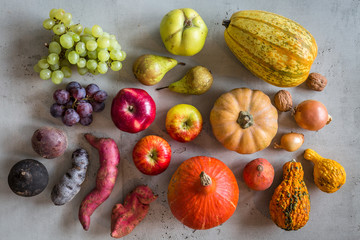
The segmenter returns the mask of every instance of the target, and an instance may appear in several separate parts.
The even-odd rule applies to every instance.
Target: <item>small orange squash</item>
[[[239,197],[239,188],[235,177],[231,170],[221,161],[215,158],[203,156],[197,156],[184,161],[178,168],[173,175],[168,186],[168,202],[172,213],[178,220],[188,227],[194,229],[207,229],[215,227],[223,223],[230,218],[235,211]]]
[[[283,179],[279,186],[276,188],[271,200],[269,206],[271,218],[277,226],[285,230],[297,230],[303,227],[307,222],[309,218],[310,208],[310,199],[308,191],[303,178],[304,172],[301,163],[294,160],[284,163],[283,170]]]
[[[210,121],[213,132],[217,140],[221,143],[228,149],[243,154],[250,154],[264,149],[269,146],[277,132],[278,126],[278,114],[276,108],[272,105],[269,96],[258,90],[253,90],[246,88],[236,88],[220,96],[216,101],[210,113]]]

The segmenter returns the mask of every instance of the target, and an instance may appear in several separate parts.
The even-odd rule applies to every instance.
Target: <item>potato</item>
[[[67,137],[63,131],[52,127],[43,127],[36,130],[33,135],[31,140],[34,151],[44,158],[51,159],[61,156],[66,150],[68,144]]]

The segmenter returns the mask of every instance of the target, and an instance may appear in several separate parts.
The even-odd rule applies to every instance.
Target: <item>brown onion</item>
[[[286,133],[288,134],[284,134],[281,138],[280,144],[275,143],[274,146],[274,148],[280,148],[290,152],[293,152],[297,150],[301,147],[304,142],[304,135],[301,133]]]
[[[321,102],[314,100],[306,100],[301,103],[295,108],[295,112],[294,114],[295,120],[300,127],[308,130],[315,131],[319,130],[329,123],[331,120],[331,118],[326,108]]]

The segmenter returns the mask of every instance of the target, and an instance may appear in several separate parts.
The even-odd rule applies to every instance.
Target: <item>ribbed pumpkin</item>
[[[189,228],[201,230],[215,227],[223,223],[231,217],[235,210],[239,199],[239,191],[237,182],[235,177],[231,170],[221,161],[215,158],[203,156],[197,156],[184,161],[175,172],[172,177],[168,187],[168,202],[173,215],[181,222]]]
[[[214,136],[228,149],[243,154],[250,154],[261,150],[269,146],[272,140],[277,133],[278,125],[277,121],[278,115],[276,108],[272,105],[269,96],[258,90],[253,90],[246,88],[237,88],[221,95],[215,102],[210,114],[210,121]]]
[[[313,62],[317,55],[317,45],[313,36],[303,27],[299,24],[287,18],[273,13],[256,10],[248,10],[234,13],[229,20],[224,20],[223,24],[226,28],[224,35],[227,45],[234,54],[246,68],[250,70],[253,74],[271,84],[281,87],[293,87],[298,85],[306,80]]]
[[[294,160],[286,162],[283,167],[283,179],[279,186],[276,188],[271,200],[269,206],[271,218],[275,223],[279,227],[285,230],[297,230],[303,227],[307,222],[309,218],[310,208],[310,199],[309,194],[307,188],[303,179],[304,174],[303,169],[301,163]]]

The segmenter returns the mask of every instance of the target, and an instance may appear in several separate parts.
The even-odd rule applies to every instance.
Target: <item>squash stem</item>
[[[253,117],[249,112],[245,111],[240,111],[237,121],[237,122],[243,130],[244,129],[245,129],[252,126],[254,123]]]
[[[208,186],[212,184],[212,180],[211,180],[210,176],[208,176],[203,170],[200,174],[200,179],[202,186]]]
[[[226,27],[227,29],[230,24],[230,20],[223,20],[222,25]]]

